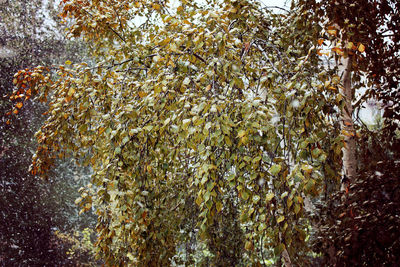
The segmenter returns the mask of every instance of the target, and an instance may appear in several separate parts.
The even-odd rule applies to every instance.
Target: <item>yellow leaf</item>
[[[68,92],[68,96],[70,96],[70,97],[75,93],[75,89],[71,87]]]
[[[158,10],[160,10],[161,6],[158,4],[153,4],[152,8],[153,6],[153,9]]]
[[[232,146],[232,143],[229,137],[228,136],[224,136],[225,143],[229,146]]]
[[[364,45],[360,43],[358,46],[358,51],[362,53],[365,51],[365,46]]]
[[[182,11],[183,11],[183,7],[181,6],[180,5],[177,9],[177,11],[178,13]]]
[[[332,47],[332,51],[337,53],[339,55],[343,55],[344,54],[343,49],[342,49],[338,47],[334,47],[333,49]]]
[[[329,35],[336,36],[337,34],[337,30],[336,30],[330,29],[332,30],[327,30],[327,32]]]
[[[146,96],[147,94],[145,92],[141,91],[139,91],[138,94],[140,98],[142,98]]]
[[[146,166],[147,172],[151,174],[152,172],[152,167],[149,165]]]
[[[353,42],[349,42],[348,44],[347,42],[346,48],[351,49],[353,49],[354,45]]]
[[[219,201],[217,201],[216,204],[216,208],[219,213],[221,211],[223,206],[221,202]]]
[[[67,65],[71,65],[73,63],[69,60],[68,60],[64,63]]]
[[[202,196],[200,195],[202,194],[199,194],[195,201],[198,206],[200,206],[202,204],[203,200]]]
[[[22,108],[23,104],[22,102],[18,102],[16,105],[17,108],[20,109]]]
[[[160,42],[159,43],[160,46],[163,46],[167,44],[171,41],[171,38],[167,38],[165,39]]]
[[[348,137],[353,137],[356,135],[352,132],[347,131],[345,130],[340,131],[342,132],[342,134]]]
[[[329,52],[328,52],[324,50],[319,49],[318,48],[317,53],[319,56],[323,56],[324,55],[329,56]]]
[[[253,248],[253,243],[251,241],[247,241],[245,244],[245,249],[248,250],[252,250]]]

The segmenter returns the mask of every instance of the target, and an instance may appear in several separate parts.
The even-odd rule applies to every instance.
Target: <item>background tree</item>
[[[343,266],[379,264],[387,266],[397,265],[398,243],[396,235],[397,228],[394,220],[397,210],[393,208],[398,199],[397,183],[399,175],[393,168],[396,164],[395,159],[399,150],[398,121],[398,106],[393,103],[398,102],[398,86],[397,77],[400,70],[398,63],[398,54],[400,50],[399,17],[400,6],[398,1],[358,1],[354,3],[343,1],[300,1],[304,9],[313,13],[314,23],[325,25],[325,45],[330,45],[337,64],[335,72],[342,70],[343,77],[333,76],[332,81],[341,79],[346,103],[342,107],[342,113],[346,113],[343,124],[346,145],[344,151],[343,163],[347,190],[343,192],[334,192],[334,196],[320,206],[321,216],[316,217],[321,228],[316,236],[319,240],[316,247],[325,243],[323,252],[328,263]],[[360,109],[371,97],[382,103],[383,125],[372,131],[357,117]],[[346,57],[346,70],[338,65],[343,62]],[[351,178],[346,174],[351,173]]]
[[[1,129],[0,134],[0,165],[1,189],[0,241],[1,245],[0,254],[0,261],[2,265],[36,265],[71,264],[65,253],[67,248],[63,248],[63,244],[58,241],[53,234],[55,229],[70,231],[78,226],[83,226],[89,222],[88,217],[80,217],[81,223],[77,223],[73,218],[77,218],[77,213],[74,201],[78,196],[76,190],[86,182],[82,180],[75,182],[62,177],[66,175],[83,175],[82,171],[73,170],[69,173],[60,167],[49,173],[50,183],[44,183],[33,176],[28,171],[35,145],[33,135],[43,121],[43,113],[46,109],[45,104],[25,101],[23,110],[20,105],[14,106],[14,113],[19,112],[19,119],[15,120],[8,111],[12,110],[12,103],[8,98],[13,89],[12,81],[14,73],[22,68],[27,68],[40,64],[52,64],[69,57],[73,58],[79,49],[79,43],[67,42],[63,39],[55,25],[57,12],[53,1],[37,1],[33,3],[29,1],[1,1],[0,6],[1,21],[0,26],[0,70],[1,101],[0,110]],[[63,167],[72,166],[72,162],[65,162]],[[29,92],[22,98],[29,98]]]

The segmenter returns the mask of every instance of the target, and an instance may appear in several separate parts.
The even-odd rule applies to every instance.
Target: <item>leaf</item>
[[[269,170],[269,172],[272,174],[270,175],[276,176],[281,170],[281,165],[276,164],[272,166]]]
[[[68,96],[70,96],[70,97],[74,95],[75,91],[76,90],[72,87],[71,87],[68,92]]]
[[[265,201],[268,203],[269,202],[274,198],[275,194],[271,192],[267,194],[265,198]]]
[[[143,91],[139,91],[138,94],[140,98],[142,98],[148,95],[147,94],[147,93]]]
[[[158,4],[154,4],[152,5],[153,9],[158,10],[156,11],[160,10],[161,6]]]
[[[260,198],[261,197],[257,195],[253,195],[253,198],[252,199],[254,204],[257,204],[259,202]]]
[[[122,139],[122,144],[125,145],[130,139],[127,135],[126,137],[124,137],[123,141]]]
[[[331,30],[327,30],[327,33],[332,36],[336,36],[337,34],[337,30],[333,29],[329,29]]]
[[[158,45],[163,46],[167,45],[171,40],[171,38],[167,38],[158,43]]]
[[[344,55],[344,50],[338,47],[335,47],[331,49],[332,51],[339,55]]]
[[[190,83],[190,79],[191,78],[187,77],[183,80],[182,84],[184,85],[188,85]]]
[[[249,199],[250,196],[248,192],[246,191],[248,190],[243,190],[241,193],[241,195],[243,199],[244,201],[245,199],[245,201]]]
[[[202,194],[199,194],[195,201],[198,206],[201,206],[202,202],[203,204],[203,199],[201,195]]]
[[[182,122],[182,128],[186,130],[190,124],[191,120],[192,119],[184,119]]]
[[[301,208],[302,207],[298,204],[295,204],[294,207],[295,214],[298,214],[300,212]]]
[[[22,102],[18,102],[15,106],[17,107],[15,108],[21,109],[23,107],[23,103]]]
[[[312,172],[313,168],[313,167],[307,164],[303,164],[301,167],[302,170],[309,174]]]
[[[227,181],[231,181],[235,178],[235,174],[233,173],[232,173],[227,177]]]
[[[358,46],[358,51],[362,53],[365,51],[365,47],[361,42]]]
[[[244,130],[240,130],[237,135],[237,137],[242,138],[246,133],[246,131]]]
[[[253,250],[253,243],[250,241],[246,241],[245,245],[245,249],[248,250]]]
[[[73,63],[69,60],[68,60],[66,61],[65,62],[66,65],[71,65]]]
[[[216,204],[216,208],[218,212],[221,212],[223,206],[221,202],[219,201],[217,201]]]
[[[277,222],[278,224],[284,221],[285,217],[285,216],[282,215],[277,218]]]
[[[349,49],[353,49],[353,51],[355,47],[353,43],[354,42],[349,42],[346,44],[346,48]]]

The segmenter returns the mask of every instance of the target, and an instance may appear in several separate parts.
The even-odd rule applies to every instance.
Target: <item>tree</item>
[[[93,169],[92,181],[96,189],[89,187],[83,190],[80,202],[83,211],[96,207],[98,218],[98,252],[108,265],[134,264],[144,266],[165,266],[184,247],[188,254],[204,243],[214,255],[207,262],[233,264],[265,264],[267,258],[275,257],[286,266],[309,264],[309,249],[306,239],[311,225],[304,205],[336,191],[341,178],[343,137],[341,133],[340,119],[345,102],[339,90],[342,85],[336,69],[321,70],[320,50],[316,50],[324,24],[315,23],[315,14],[300,5],[283,14],[274,14],[254,1],[208,1],[201,3],[181,1],[173,8],[168,1],[104,1],[64,0],[61,16],[74,21],[69,30],[70,37],[81,37],[88,42],[94,62],[74,63],[70,61],[55,70],[41,66],[15,74],[16,96],[30,93],[40,99],[49,101],[49,117],[36,135],[39,143],[32,170],[34,174],[45,175],[57,156],[74,156]],[[232,232],[246,238],[241,242],[234,238],[225,239]],[[222,226],[222,216],[229,218],[227,226]],[[134,24],[139,15],[145,23]]]
[[[398,197],[397,187],[398,173],[389,166],[396,166],[395,158],[399,149],[398,128],[398,106],[392,103],[397,102],[399,86],[396,80],[399,72],[398,55],[400,46],[399,33],[400,19],[399,14],[400,6],[398,1],[358,1],[354,3],[343,1],[300,1],[304,9],[313,12],[313,22],[325,26],[326,36],[321,33],[321,45],[325,38],[325,45],[330,44],[335,60],[333,71],[333,79],[341,80],[344,100],[342,107],[343,120],[342,124],[345,142],[343,154],[344,192],[334,192],[331,199],[321,207],[320,228],[316,238],[323,243],[328,264],[346,266],[378,264],[388,266],[396,265],[398,252],[395,222],[393,218],[397,211],[391,205],[396,205]],[[358,119],[356,111],[360,109],[366,100],[374,98],[383,104],[383,127],[377,132],[372,132]],[[359,96],[358,89],[365,89],[363,94]],[[380,212],[373,212],[374,208]],[[380,235],[376,235],[378,228]]]

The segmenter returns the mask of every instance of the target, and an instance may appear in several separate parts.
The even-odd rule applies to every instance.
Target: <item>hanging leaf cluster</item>
[[[97,213],[98,253],[108,265],[131,264],[146,266],[166,266],[188,236],[181,237],[188,217],[195,221],[190,232],[217,252],[222,250],[224,240],[214,238],[219,216],[231,214],[238,236],[244,235],[243,260],[261,264],[266,256],[286,254],[295,262],[305,262],[307,250],[306,239],[309,227],[305,211],[305,201],[324,193],[326,183],[336,184],[339,180],[338,167],[343,143],[339,131],[337,108],[342,98],[325,72],[315,76],[318,56],[312,29],[315,25],[300,19],[298,9],[282,14],[272,13],[254,1],[208,1],[201,3],[182,1],[108,1],[64,0],[61,16],[72,23],[68,35],[85,39],[91,49],[92,62],[82,63],[65,62],[64,66],[48,69],[42,66],[16,73],[14,83],[17,89],[13,97],[21,101],[16,104],[17,111],[31,95],[49,103],[48,118],[36,135],[38,147],[33,160],[32,173],[43,175],[51,168],[56,157],[74,156],[93,169],[92,184],[82,190],[82,197],[76,201],[84,211],[95,207]],[[236,240],[233,246],[243,246]]]

